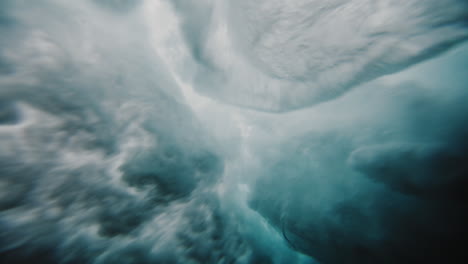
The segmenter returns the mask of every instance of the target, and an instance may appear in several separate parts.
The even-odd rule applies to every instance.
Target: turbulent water
[[[256,0],[0,0],[0,263],[82,264],[208,263],[347,264],[463,263],[468,241],[468,89],[468,2],[464,0]]]

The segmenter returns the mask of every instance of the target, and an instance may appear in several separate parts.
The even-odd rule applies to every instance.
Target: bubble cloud
[[[199,263],[276,264],[364,264],[463,263],[467,238],[468,91],[467,1],[333,0],[256,1],[232,0],[92,0],[74,1],[52,0],[23,1],[3,0],[0,7],[0,263],[91,264]]]

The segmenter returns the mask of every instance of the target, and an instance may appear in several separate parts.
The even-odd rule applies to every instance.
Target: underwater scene
[[[0,264],[403,264],[468,264],[468,2],[462,0],[55,0],[0,0]]]

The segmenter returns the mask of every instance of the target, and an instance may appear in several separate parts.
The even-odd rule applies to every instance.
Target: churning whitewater
[[[0,0],[0,263],[83,264],[171,264],[228,264],[368,264],[463,263],[468,237],[468,86],[468,2],[464,0],[256,0]]]

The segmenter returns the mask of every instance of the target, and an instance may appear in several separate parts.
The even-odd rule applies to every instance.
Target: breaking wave
[[[23,1],[0,1],[0,263],[297,263],[458,263],[466,244],[468,117],[467,92],[468,46],[462,42],[468,38],[467,1],[333,0],[266,1],[98,0],[73,1],[51,0]]]

